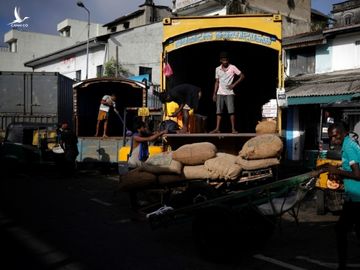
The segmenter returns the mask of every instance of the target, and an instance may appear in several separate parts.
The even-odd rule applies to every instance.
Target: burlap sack
[[[184,164],[185,165],[199,165],[204,164],[205,161],[214,157],[215,157],[217,151],[216,146],[211,143],[207,142],[203,142],[199,143],[187,144],[180,147],[175,151],[174,151],[172,156],[174,160],[176,160]]]
[[[120,176],[119,187],[120,190],[124,191],[128,191],[138,189],[146,188],[156,183],[157,179],[156,175],[155,175],[151,173],[142,171],[138,168],[135,169],[130,171],[126,174]]]
[[[183,169],[183,174],[186,179],[210,179],[210,175],[208,170],[206,169],[204,165],[197,165],[193,166],[184,166]]]
[[[166,153],[161,153],[153,156],[148,159],[140,168],[141,171],[149,172],[155,174],[181,174],[183,165],[182,166],[181,162],[177,161],[172,158],[172,154],[173,153],[170,152]]]
[[[279,157],[283,149],[283,144],[281,139],[277,135],[271,134],[263,134],[252,138],[243,145],[242,150],[238,154],[245,159],[262,159],[266,158]]]
[[[265,121],[258,122],[258,123],[255,129],[256,130],[256,134],[272,134],[276,133],[277,126],[276,125],[276,121],[272,120],[263,120]]]
[[[162,185],[170,184],[174,183],[187,181],[183,175],[168,174],[158,175],[158,183]]]
[[[256,160],[246,160],[242,158],[239,156],[236,161],[236,163],[240,165],[243,170],[253,170],[271,167],[272,166],[279,165],[280,163],[279,159],[277,158],[262,159]]]
[[[234,163],[236,162],[237,156],[232,155],[228,154],[224,154],[214,158],[207,160],[204,165],[207,170],[209,171],[209,175],[211,179],[218,179],[233,180],[237,179],[241,172],[241,168],[238,164]]]

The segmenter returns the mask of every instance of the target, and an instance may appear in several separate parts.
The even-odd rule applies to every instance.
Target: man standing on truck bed
[[[100,102],[100,106],[97,121],[95,137],[99,136],[99,132],[100,124],[103,120],[104,123],[103,128],[103,137],[108,137],[108,131],[107,133],[108,124],[109,112],[111,107],[113,107],[116,114],[117,113],[119,112],[116,110],[116,98],[115,94],[110,95],[112,96],[106,95],[104,95]]]
[[[201,97],[201,88],[198,87],[191,84],[180,84],[167,91],[160,93],[159,98],[162,103],[170,102],[172,101],[176,102],[179,106],[179,108],[169,116],[174,117],[178,116],[178,114],[182,113],[183,126],[179,133],[187,133],[188,129],[189,121],[189,112],[192,108],[194,111],[198,108],[199,100]]]
[[[229,63],[228,53],[224,52],[220,52],[220,59],[221,65],[216,68],[214,93],[213,94],[213,101],[216,102],[216,112],[217,116],[216,123],[216,128],[209,133],[220,133],[220,126],[222,115],[224,112],[224,107],[226,104],[227,112],[230,116],[231,125],[232,133],[237,133],[235,126],[235,107],[234,102],[235,98],[235,94],[233,89],[244,79],[244,75],[236,66]],[[239,77],[234,81],[235,75]]]

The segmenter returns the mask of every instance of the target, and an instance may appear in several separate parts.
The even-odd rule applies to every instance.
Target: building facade
[[[88,22],[70,19],[66,19],[57,25],[57,29],[60,35],[53,35],[15,30],[11,30],[4,35],[4,42],[8,44],[8,50],[0,50],[0,71],[32,71],[29,67],[24,66],[24,63],[28,61],[58,50],[68,47],[78,42],[81,42],[87,40],[87,31],[83,31],[87,28]],[[90,23],[90,38],[106,33],[106,29],[99,25],[100,24]]]
[[[327,130],[324,120],[330,116],[336,121],[345,121],[350,129],[360,133],[360,101],[358,97],[360,93],[360,27],[358,10],[360,1],[346,1],[333,5],[332,11],[334,15],[332,27],[319,31],[296,36],[285,39],[283,43],[286,54],[286,73],[288,77],[286,84],[288,106],[286,123],[287,139],[287,147],[290,159],[306,159],[303,150],[307,151],[321,148],[328,149],[329,145]],[[345,19],[351,14],[351,19]]]
[[[221,15],[244,14],[262,14],[266,13],[271,14],[281,14],[283,18],[283,37],[291,36],[302,33],[309,32],[311,28],[311,1],[309,0],[298,1],[290,0],[278,0],[274,1],[264,0],[235,0],[231,1],[219,0],[174,0],[174,8],[173,12],[178,16],[212,16]]]
[[[162,19],[166,17],[170,17],[172,13],[170,8],[166,6],[155,5],[154,0],[145,0],[144,4],[140,5],[138,10],[124,16],[118,18],[104,25],[107,29],[107,33],[113,33],[146,25],[162,21]]]

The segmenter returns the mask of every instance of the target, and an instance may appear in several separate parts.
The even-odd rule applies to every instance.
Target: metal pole
[[[90,29],[90,12],[84,5],[84,9],[88,12],[88,24],[87,39],[86,56],[86,79],[88,79],[88,71],[89,55],[89,45]]]
[[[82,1],[78,1],[77,4],[79,7],[83,8],[87,11],[88,15],[88,23],[87,27],[88,27],[87,35],[87,39],[86,56],[86,79],[88,79],[88,70],[89,54],[89,45],[90,29],[90,12],[83,3]]]

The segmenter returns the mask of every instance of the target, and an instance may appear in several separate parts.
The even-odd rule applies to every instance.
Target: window
[[[345,15],[344,21],[345,19],[345,25],[350,25],[352,21],[352,15],[349,14]]]
[[[124,22],[123,26],[125,30],[126,29],[129,29],[130,23],[131,22]]]
[[[71,27],[69,26],[66,27],[61,30],[61,32],[62,36],[66,37],[70,37],[70,31]]]
[[[103,73],[103,65],[99,65],[96,67],[96,71],[97,77],[102,77]]]
[[[115,25],[114,27],[112,27],[110,28],[110,32],[113,32],[111,33],[116,32],[117,28]]]
[[[75,77],[76,81],[81,81],[81,70],[77,70],[76,73],[76,79]]]
[[[10,42],[8,42],[10,52],[17,52],[17,40],[13,40]]]

